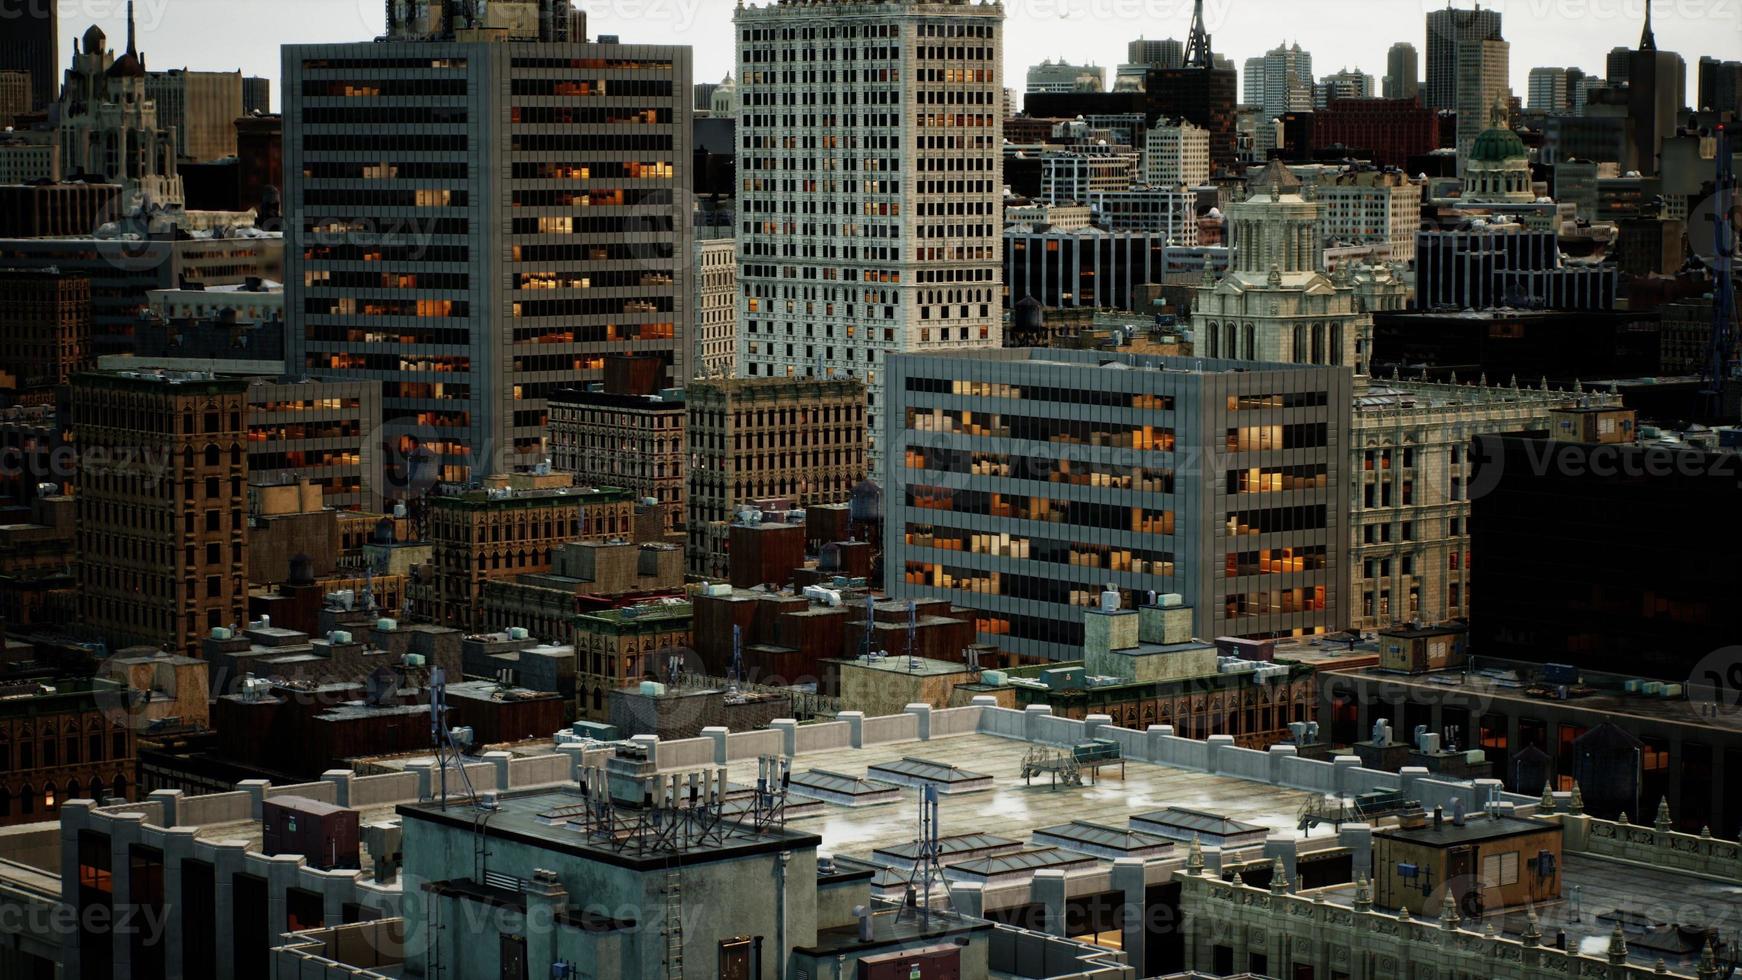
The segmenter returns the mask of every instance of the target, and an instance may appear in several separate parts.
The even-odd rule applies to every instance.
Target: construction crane
[[[1736,407],[1732,402],[1738,386],[1742,386],[1742,361],[1739,357],[1734,288],[1737,206],[1735,199],[1737,180],[1731,155],[1729,134],[1723,124],[1713,128],[1716,141],[1716,164],[1711,213],[1713,250],[1710,262],[1713,281],[1712,326],[1706,371],[1712,419],[1730,421]]]

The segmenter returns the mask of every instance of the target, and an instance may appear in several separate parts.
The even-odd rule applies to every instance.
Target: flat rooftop
[[[1021,762],[1033,743],[993,735],[971,734],[934,738],[917,750],[914,742],[903,742],[803,753],[795,758],[794,769],[818,768],[860,777],[872,765],[896,763],[920,750],[934,759],[958,760],[993,778],[992,788],[965,798],[945,798],[940,806],[942,836],[982,832],[1028,844],[1035,831],[1087,818],[1121,828],[1129,816],[1180,805],[1266,827],[1271,833],[1298,837],[1297,814],[1310,793],[1224,776],[1127,759],[1123,781],[1116,767],[1103,767],[1097,784],[1053,789],[1048,779],[1038,778],[1025,787]],[[787,828],[819,835],[825,854],[869,859],[872,851],[909,845],[914,838],[918,788],[902,787],[896,805],[857,809],[826,802],[817,814],[788,820]],[[735,782],[754,784],[758,760],[745,759],[730,764],[730,779]]]

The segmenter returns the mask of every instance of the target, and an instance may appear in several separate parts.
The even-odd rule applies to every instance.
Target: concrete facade
[[[686,187],[690,156],[690,48],[540,41],[535,18],[493,40],[457,40],[450,29],[432,39],[284,47],[284,174],[301,175],[287,182],[284,210],[324,237],[322,248],[292,250],[286,291],[291,371],[319,378],[378,379],[392,441],[413,440],[433,457],[426,465],[440,481],[466,483],[547,457],[547,395],[599,377],[607,353],[647,353],[661,356],[675,379],[687,378],[691,209],[672,189]],[[366,222],[374,232],[366,238],[344,233],[350,222]]]
[[[740,324],[737,373],[753,378],[805,375],[861,378],[869,390],[872,461],[877,460],[885,358],[899,351],[994,348],[1001,344],[1000,275],[1003,7],[995,3],[862,3],[827,0],[815,3],[746,5],[737,11],[739,98],[739,213],[752,216],[739,235]]]
[[[978,612],[981,639],[1013,652],[1052,659],[1069,659],[1082,644],[1081,608],[1097,604],[1110,582],[1130,609],[1148,592],[1181,594],[1196,611],[1196,636],[1310,633],[1340,629],[1346,613],[1340,576],[1346,515],[1333,490],[1344,482],[1350,375],[1341,368],[1043,350],[1004,350],[997,355],[911,356],[894,362],[901,400],[889,403],[887,423],[900,437],[885,467],[886,565],[893,595],[936,596]],[[1286,479],[1288,496],[1267,499],[1260,474]]]

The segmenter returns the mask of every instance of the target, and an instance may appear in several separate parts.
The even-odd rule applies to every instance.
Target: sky
[[[237,70],[274,79],[273,99],[278,101],[279,47],[283,43],[366,41],[384,30],[384,0],[136,0],[140,47],[152,69]],[[1409,41],[1424,53],[1425,11],[1442,7],[1446,0],[1204,0],[1214,51],[1231,57],[1237,65],[1283,42],[1297,42],[1313,55],[1314,73],[1321,77],[1348,66],[1383,77],[1387,50],[1395,41]],[[1109,80],[1132,38],[1187,37],[1193,0],[1006,0],[1005,49],[1006,85],[1022,91],[1027,66],[1048,58],[1107,65]],[[1577,66],[1600,76],[1609,49],[1638,43],[1646,0],[1491,0],[1485,6],[1503,11],[1514,93],[1523,98],[1532,66]],[[581,0],[592,35],[617,34],[626,42],[691,44],[695,49],[696,81],[716,81],[734,67],[731,21],[735,0]],[[1693,68],[1702,54],[1742,60],[1742,0],[1655,0],[1653,17],[1659,49],[1681,53],[1689,65],[1690,98],[1696,79]],[[61,64],[69,63],[72,39],[96,22],[117,48],[124,47],[126,0],[23,0],[27,3],[56,3],[60,12]]]

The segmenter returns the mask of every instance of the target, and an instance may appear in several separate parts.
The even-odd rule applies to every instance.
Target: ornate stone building
[[[128,6],[128,38],[126,51],[118,56],[106,47],[106,35],[94,24],[84,34],[82,46],[75,42],[72,66],[66,73],[59,108],[59,141],[62,148],[61,163],[63,174],[99,174],[123,186],[121,203],[126,208],[145,200],[164,206],[178,206],[183,200],[182,183],[177,171],[178,148],[176,130],[160,121],[156,105],[147,94],[147,76],[143,56],[137,50],[131,1]]]
[[[1535,200],[1529,163],[1529,154],[1520,137],[1504,124],[1504,116],[1497,110],[1495,126],[1481,133],[1474,142],[1465,162],[1462,201],[1474,204],[1529,203]]]
[[[1469,616],[1469,442],[1476,434],[1543,427],[1552,410],[1590,399],[1582,393],[1528,389],[1513,379],[1505,385],[1409,382],[1395,377],[1382,382],[1369,378],[1373,312],[1402,308],[1407,291],[1394,265],[1344,264],[1331,277],[1320,273],[1319,202],[1280,162],[1274,161],[1255,181],[1248,199],[1228,208],[1235,255],[1228,276],[1199,288],[1193,316],[1199,351],[1209,356],[1269,362],[1345,365],[1356,374],[1351,438],[1343,443],[1350,454],[1349,551],[1349,627],[1371,629],[1408,621],[1439,622]],[[1481,142],[1498,145],[1505,139],[1489,132]]]
[[[577,680],[576,689],[578,717],[602,722],[610,720],[610,691],[632,685],[647,677],[666,677],[664,658],[674,651],[690,653],[693,641],[691,605],[685,601],[607,610],[576,617],[573,622]],[[686,656],[684,669],[691,669],[696,661]]]
[[[132,798],[136,727],[126,712],[114,710],[122,703],[124,693],[117,681],[105,678],[64,679],[46,687],[33,681],[0,685],[0,827],[56,819],[61,802],[72,799]]]

